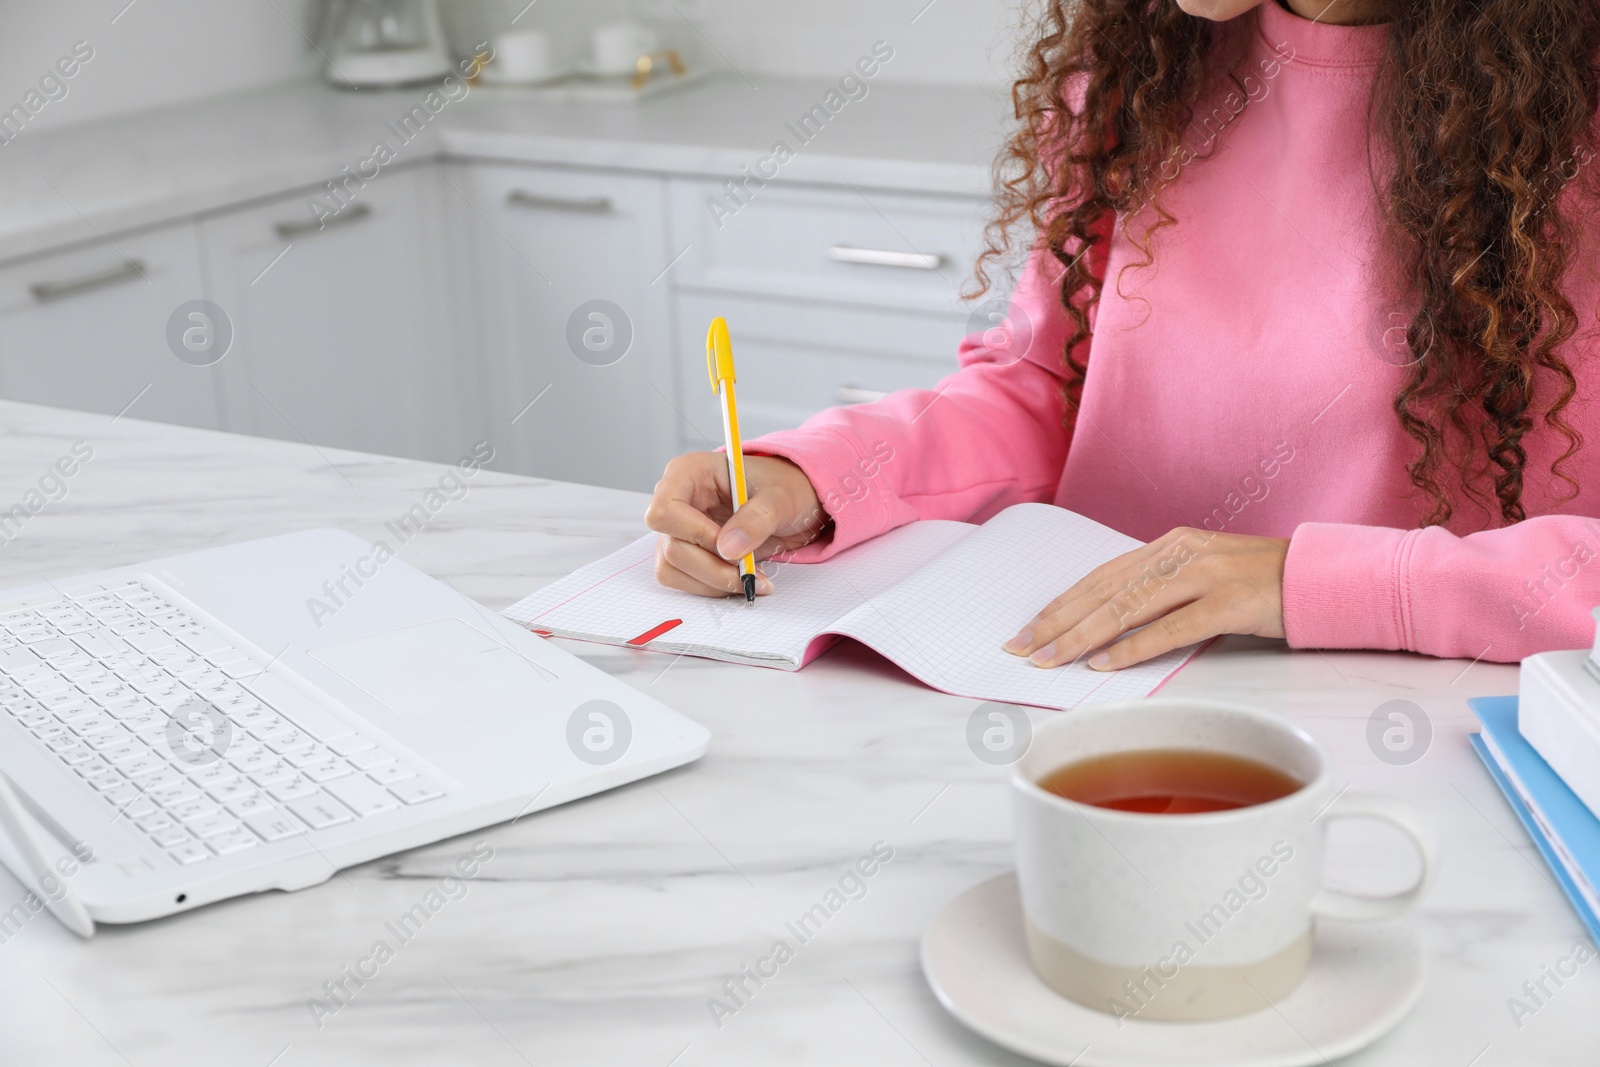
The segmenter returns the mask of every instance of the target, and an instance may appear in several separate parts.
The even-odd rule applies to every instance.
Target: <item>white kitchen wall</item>
[[[695,61],[738,67],[759,84],[759,74],[836,78],[879,39],[891,42],[897,54],[880,76],[887,81],[1002,85],[1009,60],[1017,0],[697,0],[472,0],[440,0],[447,28],[459,52],[511,24],[551,28],[568,54],[580,52],[592,24],[629,16],[647,19]],[[0,0],[0,112],[19,102],[77,41],[88,41],[94,56],[67,84],[66,97],[49,101],[29,123],[30,132],[270,84],[313,73],[321,62],[305,39],[313,21],[311,0]]]
[[[553,30],[568,50],[582,49],[586,28],[606,19],[631,16],[647,19],[683,51],[718,65],[731,64],[746,72],[833,78],[848,68],[878,40],[887,40],[896,48],[895,60],[884,69],[884,80],[970,84],[1005,83],[1014,37],[1018,0],[817,0],[539,0],[530,7],[526,0],[445,0],[452,33],[460,45],[482,39],[511,21]]]
[[[849,67],[875,40],[887,40],[897,49],[894,61],[883,69],[883,80],[972,84],[1002,82],[1009,67],[1016,3],[1012,0],[903,0],[699,0],[704,16],[698,19],[705,32],[736,64],[774,73],[831,77]]]
[[[308,0],[132,0],[13,0],[0,1],[0,111],[15,105],[80,40],[92,47],[94,56],[67,84],[67,96],[47,103],[28,123],[28,132],[278,82],[316,69],[302,33],[307,20]]]

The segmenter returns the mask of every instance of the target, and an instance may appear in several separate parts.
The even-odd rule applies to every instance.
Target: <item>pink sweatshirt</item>
[[[1119,231],[1109,249],[1108,282],[1094,320],[1083,400],[1074,432],[1064,431],[1062,346],[1068,333],[1050,264],[1036,257],[1013,295],[1014,336],[967,338],[958,370],[932,390],[907,390],[874,403],[825,411],[796,429],[752,441],[749,452],[786,457],[804,469],[838,525],[831,542],[806,549],[799,559],[816,560],[916,519],[982,521],[1015,502],[1054,502],[1145,541],[1181,526],[1291,538],[1283,587],[1286,635],[1292,647],[1408,650],[1438,656],[1513,661],[1542,650],[1588,647],[1595,633],[1588,609],[1600,603],[1600,413],[1594,409],[1598,249],[1584,247],[1567,283],[1581,326],[1563,353],[1580,384],[1567,415],[1586,443],[1568,465],[1582,490],[1553,513],[1561,488],[1548,474],[1560,441],[1541,429],[1529,435],[1525,522],[1508,527],[1466,502],[1446,528],[1418,528],[1429,503],[1413,491],[1404,466],[1417,447],[1399,426],[1391,406],[1405,378],[1404,316],[1383,292],[1377,268],[1379,209],[1367,162],[1366,120],[1371,81],[1388,29],[1314,24],[1269,1],[1243,18],[1259,20],[1251,57],[1250,103],[1225,123],[1191,129],[1192,148],[1218,137],[1215,155],[1189,163],[1162,196],[1179,223],[1156,234],[1154,267],[1117,272],[1140,257]]]

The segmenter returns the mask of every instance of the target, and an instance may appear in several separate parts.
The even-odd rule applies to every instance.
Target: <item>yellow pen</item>
[[[748,495],[735,395],[736,377],[729,331],[725,318],[717,317],[711,324],[707,339],[707,354],[708,372],[713,391],[720,395],[733,506],[735,513],[747,503]],[[743,589],[747,603],[754,603],[756,596],[755,558],[752,552],[741,559],[739,569]]]

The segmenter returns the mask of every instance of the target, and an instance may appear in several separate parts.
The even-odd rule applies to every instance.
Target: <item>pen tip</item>
[[[741,580],[745,597],[747,603],[754,603],[756,596],[756,579],[754,575],[742,575]]]

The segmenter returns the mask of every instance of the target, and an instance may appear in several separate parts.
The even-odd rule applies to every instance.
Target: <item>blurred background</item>
[[[727,316],[733,331],[747,436],[795,424],[821,408],[933,383],[954,368],[960,337],[1002,321],[1003,293],[962,300],[982,238],[993,155],[1005,132],[1007,75],[1018,18],[1014,0],[406,0],[74,0],[0,6],[0,398],[449,462],[488,441],[503,471],[647,490],[670,455],[720,442],[718,410],[704,371],[704,333],[712,316]]]

